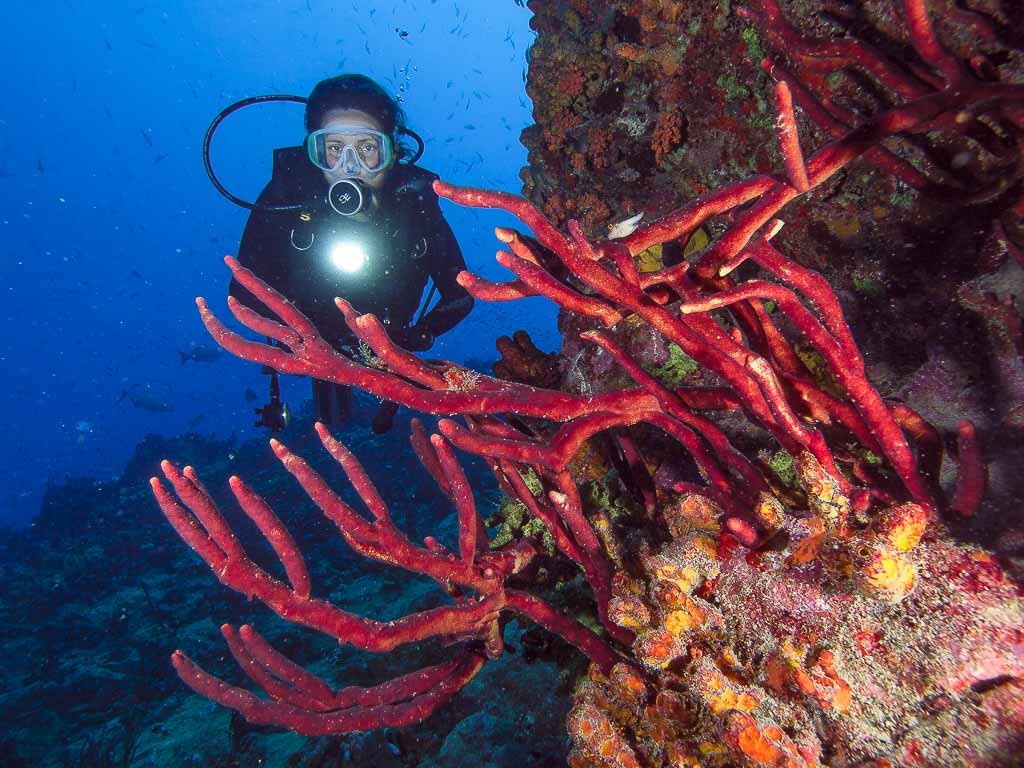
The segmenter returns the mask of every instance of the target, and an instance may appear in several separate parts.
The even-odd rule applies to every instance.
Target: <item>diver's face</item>
[[[383,130],[379,122],[371,115],[360,110],[338,108],[327,112],[319,128],[341,124],[356,126],[363,126],[371,130],[379,132]],[[390,169],[385,169],[372,173],[360,167],[357,177],[347,173],[340,167],[332,171],[322,171],[328,183],[332,184],[342,178],[353,178],[357,179],[373,190],[380,190]],[[371,133],[365,139],[376,141]],[[369,164],[373,164],[372,157],[367,157]]]

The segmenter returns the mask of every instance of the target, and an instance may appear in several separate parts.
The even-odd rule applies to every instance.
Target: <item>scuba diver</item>
[[[274,150],[273,176],[253,206],[238,200],[221,188],[208,163],[208,143],[213,130],[229,110],[220,114],[207,135],[207,170],[218,189],[232,200],[252,209],[239,248],[238,261],[296,305],[315,325],[323,337],[344,356],[359,359],[359,345],[333,301],[339,295],[362,313],[375,313],[396,343],[413,352],[429,350],[437,337],[457,325],[472,310],[473,300],[455,278],[467,266],[431,185],[438,176],[413,164],[422,153],[422,140],[406,126],[404,111],[375,81],[363,75],[347,74],[320,81],[305,102],[305,145]],[[343,421],[351,414],[351,388],[313,379],[313,394],[317,419],[327,423]],[[259,410],[261,425],[280,430],[287,421],[287,409],[281,402],[275,373],[271,371],[271,404]],[[260,314],[278,319],[247,290],[232,278],[228,293]],[[391,427],[398,405],[385,400],[373,420],[373,432],[382,433]],[[421,312],[416,316],[428,280],[434,283]],[[400,143],[407,136],[421,145],[415,153]],[[281,96],[255,99],[301,101],[299,97]],[[439,302],[426,312],[435,291],[439,294]]]

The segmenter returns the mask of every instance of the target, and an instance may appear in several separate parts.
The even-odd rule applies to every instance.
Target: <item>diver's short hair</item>
[[[383,132],[394,135],[397,130],[406,128],[406,117],[401,107],[379,84],[367,76],[359,74],[344,74],[322,80],[315,86],[308,99],[305,111],[305,126],[308,133],[322,128],[322,121],[328,112],[338,108],[360,110],[376,118],[380,124]]]

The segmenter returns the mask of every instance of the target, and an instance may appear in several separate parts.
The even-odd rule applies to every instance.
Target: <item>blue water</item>
[[[5,326],[0,351],[7,398],[0,455],[0,525],[23,525],[37,512],[45,483],[73,476],[116,477],[139,440],[148,433],[173,435],[188,431],[243,438],[256,434],[244,392],[251,387],[263,401],[267,381],[254,365],[224,355],[213,363],[181,364],[179,352],[210,342],[195,309],[194,296],[206,296],[220,316],[228,318],[224,297],[229,276],[221,257],[236,250],[247,213],[219,196],[205,176],[200,148],[208,123],[223,108],[241,97],[269,93],[307,94],[319,79],[346,72],[366,73],[403,98],[410,125],[427,140],[421,165],[454,182],[518,192],[526,154],[518,135],[532,120],[522,78],[532,38],[527,10],[507,1],[322,2],[311,0],[151,3],[68,0],[55,4],[13,3],[4,14],[9,35],[0,55],[4,107],[0,120],[0,233]],[[253,200],[268,178],[272,148],[302,142],[302,107],[274,104],[249,108],[228,119],[217,135],[212,154],[218,173],[236,195]],[[558,347],[553,306],[535,301],[508,305],[479,303],[470,317],[440,340],[429,354],[458,361],[495,358],[493,338],[525,327],[544,350]],[[495,212],[470,211],[444,204],[470,270],[500,280],[492,228],[510,221]],[[297,404],[310,395],[307,380],[285,379],[284,396]],[[133,406],[130,395],[169,404],[174,410],[155,413]]]

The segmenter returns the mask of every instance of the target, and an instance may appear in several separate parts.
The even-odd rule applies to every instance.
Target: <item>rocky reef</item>
[[[732,416],[716,420],[768,470],[779,499],[801,497],[806,517],[777,517],[766,544],[746,551],[722,531],[722,510],[707,497],[666,493],[682,477],[670,444],[654,430],[634,428],[669,536],[634,528],[645,515],[615,511],[607,540],[617,563],[612,617],[637,633],[632,662],[592,673],[579,687],[570,721],[574,766],[1016,765],[1022,746],[1020,577],[1022,546],[1020,394],[1024,348],[1019,307],[1024,298],[1021,268],[1020,134],[1009,130],[994,145],[977,131],[947,130],[909,133],[886,143],[887,161],[869,155],[788,205],[778,244],[788,257],[827,276],[862,349],[870,378],[885,398],[911,407],[947,437],[965,417],[984,435],[991,482],[979,517],[926,524],[923,509],[897,504],[856,524],[856,534],[831,535],[818,498],[826,488],[807,461],[783,454]],[[786,159],[776,139],[774,81],[803,90],[796,121],[804,145],[821,146],[845,126],[890,108],[907,95],[892,74],[903,68],[927,81],[911,38],[912,3],[871,2],[847,4],[616,1],[601,3],[531,1],[538,41],[532,50],[528,88],[535,99],[536,124],[523,132],[531,163],[522,173],[525,193],[554,223],[576,218],[591,237],[604,237],[615,223],[639,213],[654,220],[725,183],[782,168]],[[960,4],[928,3],[940,45],[991,81],[1021,82],[1024,61],[1010,3]],[[584,339],[600,322],[564,312],[561,387],[588,394],[621,389],[628,380],[613,360]],[[671,386],[715,383],[700,366],[680,367],[680,350],[640,324],[609,332],[630,358]],[[735,221],[730,218],[683,231],[677,250],[697,253]],[[576,476],[604,477],[615,468],[591,453]],[[797,346],[802,361],[827,381],[826,367]],[[879,53],[869,62],[858,45]]]

